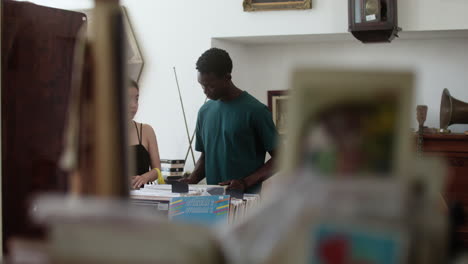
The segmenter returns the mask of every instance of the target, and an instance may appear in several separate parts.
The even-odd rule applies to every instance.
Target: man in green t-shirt
[[[206,177],[208,184],[228,185],[228,189],[234,189],[249,193],[260,193],[262,182],[272,175],[273,163],[273,158],[265,163],[266,152],[275,157],[277,131],[273,122],[271,113],[267,107],[245,91],[243,91],[235,86],[231,79],[232,61],[228,53],[222,49],[212,48],[203,53],[196,63],[196,67],[198,71],[198,81],[201,85],[205,94],[210,100],[200,108],[196,128],[196,150],[202,153],[191,176],[183,181],[193,184],[197,183]]]

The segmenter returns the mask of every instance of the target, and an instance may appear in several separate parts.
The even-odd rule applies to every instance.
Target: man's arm
[[[270,152],[271,158],[265,164],[252,174],[242,179],[236,180],[231,180],[220,183],[220,185],[228,185],[227,189],[234,189],[243,191],[256,184],[264,181],[271,177],[274,173],[275,151]]]
[[[272,151],[268,153],[270,153],[271,157],[266,163],[251,175],[243,179],[245,186],[246,189],[258,183],[260,183],[266,180],[271,177],[274,173],[275,151]]]
[[[277,147],[277,142],[278,135],[272,117],[271,113],[266,106],[264,106],[253,113],[251,125],[255,132],[258,141],[263,146],[264,150],[268,151],[272,158],[252,174],[238,180],[232,180],[220,183],[220,185],[228,185],[228,189],[246,190],[256,184],[264,181],[273,175],[273,170],[275,159],[275,155]]]
[[[198,183],[205,178],[205,157],[204,153],[201,153],[201,155],[197,162],[195,166],[195,168],[191,175],[187,178],[180,180],[182,181],[189,184],[196,184]]]

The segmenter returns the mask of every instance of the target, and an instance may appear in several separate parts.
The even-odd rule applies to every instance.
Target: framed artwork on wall
[[[275,91],[268,91],[268,107],[272,113],[273,121],[277,128],[279,134],[282,135],[286,132],[286,111],[287,101],[289,96],[286,90],[277,90]]]
[[[244,0],[243,5],[244,11],[255,11],[278,10],[285,10],[306,9],[311,9],[312,5],[312,0]]]
[[[137,39],[136,35],[132,26],[130,17],[126,8],[122,6],[122,12],[124,16],[124,24],[127,36],[127,47],[128,51],[127,60],[128,71],[131,78],[137,82],[140,80],[143,70],[144,65],[144,61],[142,53],[139,45]]]
[[[127,57],[126,55],[127,63],[127,69],[130,78],[134,80],[138,83],[141,77],[143,71],[144,65],[144,61],[142,53],[136,37],[136,35],[132,26],[130,17],[126,8],[122,6],[122,12],[124,19],[124,25],[126,33],[126,39]],[[93,22],[92,9],[88,9],[86,10],[78,10],[87,16],[88,29],[90,26]]]

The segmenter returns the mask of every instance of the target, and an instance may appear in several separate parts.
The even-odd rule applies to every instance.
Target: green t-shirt
[[[245,91],[240,96],[229,102],[224,102],[217,100],[211,100],[204,104],[199,111],[196,130],[196,143],[195,150],[205,153],[205,174],[208,184],[217,184],[223,181],[234,179],[240,179],[250,175],[264,165],[266,153],[275,149],[277,133],[275,126],[273,122],[271,113],[267,107]],[[248,193],[256,193],[260,191],[261,187],[261,182],[245,191]]]

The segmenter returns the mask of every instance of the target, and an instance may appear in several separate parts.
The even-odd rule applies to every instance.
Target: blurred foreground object
[[[335,258],[341,259],[342,263],[352,263],[360,261],[364,263],[394,264],[409,263],[414,264],[449,263],[446,255],[447,245],[447,236],[446,215],[439,210],[438,204],[431,201],[430,189],[423,182],[419,191],[407,190],[402,184],[387,182],[371,182],[363,180],[343,180],[336,182],[311,177],[308,173],[296,177],[295,181],[286,185],[269,200],[264,202],[263,207],[245,221],[227,229],[221,230],[220,240],[229,263],[318,263],[330,263]]]
[[[276,186],[276,193],[270,194],[263,207],[245,221],[224,232],[221,236],[228,260],[232,263],[363,263],[395,264],[399,263],[424,264],[446,262],[447,233],[446,212],[440,209],[440,196],[445,178],[444,164],[435,159],[421,158],[417,159],[411,149],[409,129],[414,77],[410,73],[349,71],[314,69],[300,70],[294,74],[289,107],[289,127],[286,136],[289,143],[283,153],[279,176],[284,179],[282,184]]]
[[[104,197],[128,197],[129,189],[128,185],[129,173],[127,151],[128,153],[127,134],[128,130],[126,121],[128,109],[127,104],[127,90],[128,78],[125,58],[126,52],[124,42],[125,32],[123,22],[123,15],[118,1],[95,0],[94,19],[91,40],[91,49],[94,65],[93,87],[95,92],[94,119],[93,127],[95,128],[94,140],[95,148],[95,167],[94,176],[96,180],[96,195]]]
[[[207,229],[183,224],[177,224],[169,222],[156,212],[143,209],[132,204],[128,201],[111,199],[78,198],[74,197],[66,198],[59,196],[43,196],[35,201],[32,213],[35,220],[50,227],[49,240],[47,244],[41,248],[36,247],[36,252],[42,252],[42,259],[37,259],[32,262],[17,262],[21,263],[39,263],[35,261],[47,259],[52,263],[182,263],[224,263],[222,254],[215,239]],[[28,245],[19,245],[17,249],[24,252]],[[16,259],[26,259],[17,256]]]
[[[312,69],[304,69],[294,73],[288,108],[288,116],[289,124],[287,132],[288,145],[284,148],[280,170],[287,172],[286,176],[294,176],[290,172],[294,171],[301,167],[313,166],[315,170],[320,170],[330,175],[336,172],[341,172],[342,176],[351,176],[357,173],[361,177],[368,175],[386,178],[390,175],[404,177],[403,172],[407,171],[412,146],[409,135],[411,106],[413,91],[413,77],[411,73],[397,72],[355,71]]]
[[[2,169],[3,246],[6,246],[10,237],[36,237],[42,234],[42,230],[32,223],[27,216],[30,198],[35,194],[47,191],[66,192],[68,183],[66,175],[59,166],[60,153],[63,147],[63,137],[68,103],[71,91],[74,49],[79,30],[85,23],[85,16],[81,13],[41,6],[28,2],[3,0],[2,5],[2,77]]]
[[[93,23],[90,36],[85,36],[86,29],[82,29],[75,48],[73,83],[68,124],[65,138],[66,146],[63,152],[61,163],[62,167],[72,173],[71,180],[72,196],[40,196],[31,207],[31,213],[34,219],[48,229],[47,240],[36,244],[30,241],[12,243],[13,255],[12,260],[22,263],[35,263],[39,260],[48,263],[223,263],[222,254],[211,234],[204,228],[172,223],[158,215],[156,211],[132,205],[128,198],[128,184],[129,178],[127,156],[126,96],[128,77],[125,67],[124,29],[119,1],[105,0],[97,0],[93,13]],[[26,254],[34,252],[41,258],[28,258]]]
[[[103,197],[128,197],[129,166],[128,162],[127,137],[127,90],[128,77],[126,69],[124,37],[125,33],[123,22],[123,14],[118,1],[97,1],[93,13],[93,23],[89,31],[84,28],[76,45],[75,54],[75,66],[72,95],[70,101],[69,121],[67,126],[66,145],[62,158],[62,167],[71,172],[71,189],[73,194],[92,195]]]

